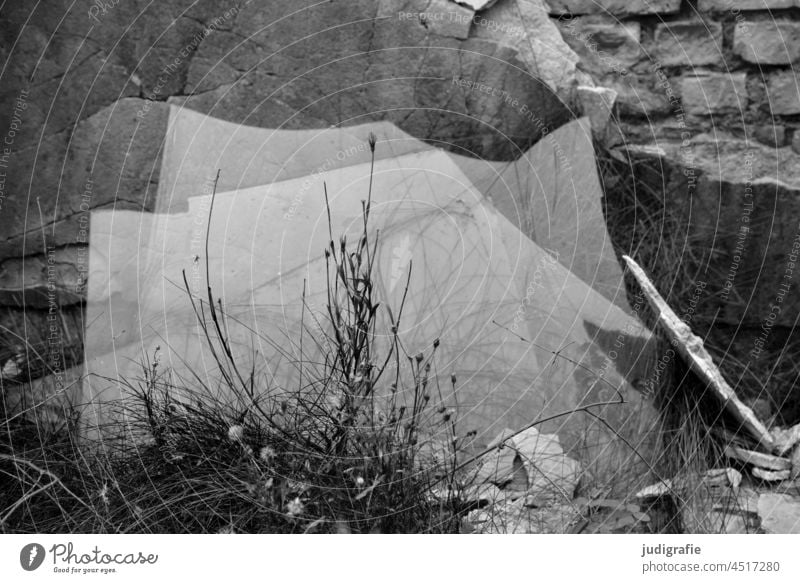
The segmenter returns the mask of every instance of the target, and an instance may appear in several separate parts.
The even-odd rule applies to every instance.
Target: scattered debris
[[[476,484],[462,493],[463,500],[480,504],[482,508],[471,511],[465,522],[465,531],[477,533],[547,533],[564,532],[577,524],[581,516],[580,505],[573,501],[581,470],[580,463],[565,455],[557,435],[540,433],[536,428],[529,428],[516,434],[506,428],[490,445],[491,451],[480,458],[476,471]]]
[[[774,451],[775,442],[766,428],[749,407],[744,404],[725,380],[704,346],[701,338],[693,334],[689,326],[680,319],[660,295],[650,280],[638,264],[629,256],[623,254],[623,259],[634,276],[652,308],[658,316],[658,321],[669,337],[673,345],[693,371],[704,380],[723,405],[756,440],[767,451]]]
[[[785,470],[773,471],[765,470],[759,467],[754,467],[752,470],[752,475],[764,481],[778,482],[788,480],[790,477],[790,470]]]
[[[790,495],[771,493],[762,493],[758,501],[758,515],[761,520],[761,527],[766,533],[785,534],[800,534],[800,500]]]
[[[773,427],[770,432],[775,442],[776,453],[779,455],[784,455],[800,442],[800,423],[790,428]]]
[[[730,458],[755,466],[762,469],[777,471],[789,470],[791,467],[791,461],[785,458],[748,450],[730,445],[725,448],[725,455]]]
[[[794,480],[800,477],[800,444],[794,450],[791,458],[791,462],[790,479]]]

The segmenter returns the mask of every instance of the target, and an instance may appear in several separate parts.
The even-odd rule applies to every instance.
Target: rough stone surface
[[[773,124],[771,125],[762,125],[754,126],[751,131],[752,135],[758,142],[771,147],[782,147],[785,143],[785,127],[777,124]]]
[[[792,149],[795,153],[800,154],[800,132],[796,129],[793,135],[791,145]]]
[[[399,19],[397,5],[389,12],[386,3],[358,0],[346,3],[302,6],[288,0],[273,2],[269,12],[252,3],[173,0],[141,11],[131,3],[122,3],[99,15],[99,25],[80,10],[32,11],[32,6],[15,5],[4,12],[5,35],[18,39],[7,59],[10,65],[0,80],[3,102],[16,103],[25,94],[25,109],[4,108],[0,115],[0,134],[15,126],[14,144],[7,158],[0,223],[0,260],[43,252],[40,225],[47,225],[48,244],[59,248],[82,242],[88,210],[104,206],[151,209],[158,177],[157,161],[166,123],[164,101],[169,100],[232,121],[267,127],[306,128],[388,119],[414,135],[460,151],[506,158],[539,139],[537,124],[499,99],[453,85],[453,76],[498,87],[530,107],[551,131],[569,119],[571,113],[505,42],[507,31],[488,25],[470,25],[485,37],[462,39],[469,28],[468,8],[441,0],[459,30],[446,31],[421,24],[418,18]],[[431,3],[417,0],[405,3],[403,9],[422,13]],[[565,98],[571,83],[567,69],[560,65]],[[507,143],[507,135],[519,136],[519,146]],[[542,8],[545,23],[558,35]],[[82,198],[92,183],[88,202]]]
[[[524,2],[499,2],[476,17],[476,21],[471,31],[472,37],[489,39],[496,38],[499,30],[503,35],[503,43],[515,47],[530,73],[541,79],[560,97],[566,101],[570,101],[574,85],[591,83],[590,77],[577,69],[578,56],[565,41],[555,23],[550,19],[543,0],[528,0]]]
[[[775,115],[794,115],[800,113],[800,78],[791,70],[774,72],[768,77],[767,84],[767,98],[770,110]]]
[[[635,21],[621,23],[617,18],[599,16],[586,16],[564,20],[560,26],[564,39],[581,58],[584,66],[595,75],[605,72],[624,72],[642,57],[642,49],[640,44],[641,26]]]
[[[698,21],[675,21],[656,25],[653,52],[658,61],[664,66],[691,66],[716,65],[723,62],[722,31],[722,24],[711,21],[706,22]]]
[[[608,13],[616,15],[647,14],[665,14],[678,12],[681,4],[680,0],[547,0],[552,14],[589,14]]]
[[[432,0],[429,6],[418,17],[423,26],[430,29],[433,33],[445,37],[450,37],[463,40],[468,38],[474,14],[474,10],[454,3],[449,0]]]
[[[777,9],[783,9],[795,7],[800,7],[800,0],[699,0],[698,7],[700,11],[712,11],[721,12],[725,11],[754,10]]]
[[[745,108],[747,103],[746,78],[745,73],[737,73],[731,74],[708,72],[699,72],[693,76],[684,76],[680,82],[681,97],[684,109],[688,114],[701,115],[712,113],[734,113]]]
[[[577,89],[578,97],[581,108],[582,114],[589,117],[593,135],[600,138],[605,136],[617,95],[616,91],[611,88],[579,86]]]
[[[786,494],[762,493],[758,501],[758,512],[761,522],[762,529],[768,533],[779,534],[800,534],[800,499]]]
[[[757,22],[739,23],[734,29],[733,47],[737,54],[750,63],[763,64],[779,64],[787,65],[800,60],[800,22],[784,20],[766,20]]]

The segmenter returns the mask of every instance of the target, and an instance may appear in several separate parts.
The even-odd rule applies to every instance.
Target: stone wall
[[[311,128],[386,118],[415,136],[461,153],[507,160],[571,118],[587,113],[607,158],[602,167],[610,202],[624,188],[657,210],[679,215],[681,228],[661,235],[685,241],[687,273],[708,286],[693,308],[697,331],[728,338],[737,361],[752,360],[766,371],[759,346],[775,350],[790,342],[800,310],[794,241],[799,240],[800,92],[794,67],[800,63],[800,4],[795,0],[469,0],[347,0],[325,3],[291,0],[164,0],[156,5],[140,0],[74,3],[55,0],[45,9],[17,1],[0,13],[0,58],[6,65],[0,74],[0,290],[0,365],[5,383],[32,379],[55,365],[66,370],[81,362],[82,307],[85,290],[89,210],[101,208],[153,210],[158,184],[160,154],[170,102],[232,121],[262,127]],[[644,266],[661,282],[669,282],[668,263],[655,260]],[[661,289],[679,309],[693,300],[668,287]]]
[[[716,0],[631,2],[551,0],[551,16],[557,19],[565,40],[580,57],[579,68],[590,73],[595,83],[616,92],[613,120],[599,137],[607,151],[603,165],[608,205],[633,203],[652,216],[653,233],[640,232],[646,221],[628,214],[619,232],[629,245],[647,242],[646,249],[632,247],[671,302],[709,343],[730,380],[755,398],[766,388],[773,409],[794,421],[800,420],[800,403],[792,393],[799,370],[793,365],[800,353],[794,329],[800,315],[800,136],[800,3],[790,0]],[[706,286],[696,297],[697,283]]]

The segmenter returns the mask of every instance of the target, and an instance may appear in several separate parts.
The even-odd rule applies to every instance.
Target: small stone
[[[792,115],[800,113],[800,83],[796,74],[791,71],[780,71],[770,75],[767,80],[767,99],[772,113],[776,115]],[[797,41],[800,42],[800,36]]]
[[[655,47],[653,52],[660,63],[665,66],[694,66],[719,64],[723,62],[722,47],[722,24],[711,21],[707,22],[695,21],[680,21],[658,24],[655,30],[654,41]]]
[[[694,76],[688,76],[682,77],[680,82],[682,103],[686,113],[697,115],[713,113],[734,113],[745,109],[747,105],[746,77],[744,73],[736,73],[732,74],[708,72],[700,72]]]
[[[800,499],[786,494],[764,493],[759,497],[758,506],[758,514],[761,520],[761,528],[768,533],[779,534],[800,534]]]
[[[800,60],[800,23],[783,20],[778,21],[765,20],[756,22],[740,22],[735,26],[733,45],[735,52],[748,62],[759,64],[782,64],[787,65]]]
[[[603,87],[598,87],[578,86],[577,92],[582,114],[588,117],[590,121],[592,132],[595,137],[603,137],[609,121],[610,120],[617,94],[615,90]]]

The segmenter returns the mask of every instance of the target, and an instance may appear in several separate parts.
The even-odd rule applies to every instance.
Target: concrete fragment
[[[627,255],[623,255],[624,260],[647,298],[648,302],[658,316],[659,322],[689,366],[698,376],[704,380],[723,405],[761,445],[769,450],[773,449],[774,443],[768,431],[748,407],[744,405],[724,378],[698,336],[694,335],[688,325],[681,320],[663,299],[638,264]]]

